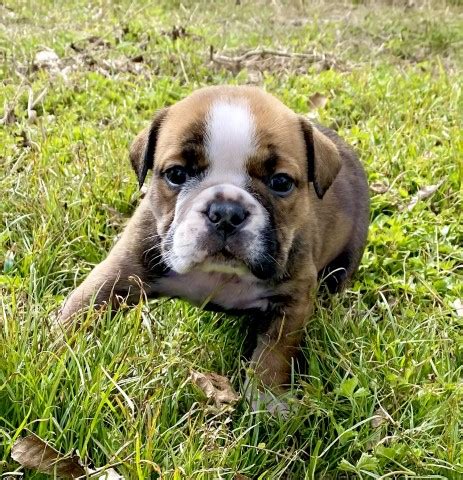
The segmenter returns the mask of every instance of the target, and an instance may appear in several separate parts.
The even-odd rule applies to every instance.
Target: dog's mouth
[[[205,272],[216,273],[221,273],[242,276],[249,274],[250,272],[248,268],[244,262],[238,259],[226,251],[221,251],[216,254],[207,258],[196,267]]]

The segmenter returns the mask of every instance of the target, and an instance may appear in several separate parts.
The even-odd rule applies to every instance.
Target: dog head
[[[311,209],[316,208],[341,168],[339,153],[331,140],[272,96],[256,87],[210,87],[199,90],[176,104],[160,111],[149,126],[138,135],[131,147],[130,158],[141,186],[150,168],[154,171],[147,198],[151,204],[157,227],[154,238],[159,244],[163,262],[177,273],[185,273],[193,269],[238,273],[250,272],[262,280],[280,276],[285,273],[289,255],[301,232],[311,225]]]

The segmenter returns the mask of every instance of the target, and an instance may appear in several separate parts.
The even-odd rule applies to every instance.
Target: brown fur
[[[365,175],[355,155],[334,132],[311,124],[286,107],[275,98],[254,87],[213,87],[200,90],[158,114],[151,125],[139,134],[132,145],[130,157],[141,183],[154,161],[154,172],[148,193],[133,216],[119,241],[107,257],[71,295],[64,305],[60,318],[62,326],[69,326],[75,314],[90,304],[93,297],[96,305],[111,301],[119,294],[136,303],[144,292],[148,296],[156,295],[149,281],[164,273],[156,267],[161,249],[152,236],[165,234],[171,223],[177,194],[167,187],[159,173],[170,166],[187,163],[190,156],[195,156],[198,168],[205,168],[207,162],[201,149],[201,139],[204,118],[212,102],[217,96],[246,97],[256,120],[259,151],[247,164],[253,192],[272,213],[280,246],[277,275],[269,281],[275,293],[275,299],[267,314],[271,320],[269,330],[260,336],[251,360],[262,383],[277,389],[287,383],[291,363],[300,343],[306,322],[312,312],[313,299],[318,283],[317,277],[324,269],[334,281],[329,290],[340,290],[356,271],[364,248],[368,224],[368,196]],[[297,191],[286,198],[275,198],[261,180],[271,173],[285,171],[296,180]],[[149,135],[153,136],[153,158],[146,158]],[[332,272],[343,267],[343,274]]]

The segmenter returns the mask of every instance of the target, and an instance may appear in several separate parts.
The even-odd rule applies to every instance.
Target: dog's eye
[[[285,196],[289,194],[293,189],[295,184],[293,179],[286,174],[280,173],[281,174],[276,174],[272,176],[269,180],[268,184],[269,188],[277,194],[281,196]]]
[[[174,166],[165,171],[165,177],[170,185],[174,186],[178,186],[184,184],[189,178],[187,171],[184,167],[180,166]]]

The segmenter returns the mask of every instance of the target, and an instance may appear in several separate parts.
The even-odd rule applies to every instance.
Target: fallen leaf
[[[442,180],[437,184],[423,187],[413,196],[406,208],[409,212],[414,208],[419,201],[424,200],[432,196],[440,187],[444,182],[444,180]]]
[[[380,406],[374,413],[374,415],[371,421],[371,427],[376,428],[387,422],[394,424],[395,424],[394,420],[384,408]]]
[[[33,434],[15,441],[11,453],[12,458],[23,466],[43,473],[52,474],[65,478],[76,478],[80,476],[86,475],[86,470],[82,464],[80,458],[75,455],[67,457],[61,454],[47,443]]]
[[[11,455],[14,460],[24,467],[30,469],[43,473],[63,478],[78,478],[83,477],[87,478],[91,477],[100,480],[124,480],[124,477],[118,474],[114,468],[106,468],[92,469],[84,466],[78,455],[65,456],[39,437],[33,434],[17,440],[14,444],[11,451]]]
[[[232,405],[238,401],[240,397],[234,390],[230,382],[227,378],[214,373],[208,373],[204,374],[193,370],[190,373],[193,383],[199,387],[208,399],[212,399],[218,408],[226,404]]]
[[[458,317],[463,317],[463,301],[460,299],[456,299],[452,304],[452,305],[454,308]]]
[[[309,97],[308,101],[308,105],[311,110],[320,109],[318,108],[323,108],[327,105],[328,98],[320,93],[317,92]]]
[[[384,414],[382,410],[383,409],[378,409],[375,413],[374,417],[372,418],[371,423],[372,428],[377,428],[383,424],[387,422],[387,418]]]
[[[234,480],[252,480],[248,476],[238,473],[234,475]]]
[[[370,184],[370,190],[375,193],[378,194],[382,194],[386,193],[389,189],[390,187],[382,182],[372,182],[374,183]]]

